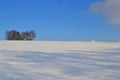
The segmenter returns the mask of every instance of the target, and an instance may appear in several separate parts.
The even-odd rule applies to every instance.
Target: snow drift
[[[100,42],[74,42],[54,41],[0,41],[0,80],[119,80],[120,78],[120,43]]]

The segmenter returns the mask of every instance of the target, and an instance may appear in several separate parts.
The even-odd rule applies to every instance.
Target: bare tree
[[[36,35],[35,31],[31,30],[30,33],[30,40],[33,40],[36,36]]]
[[[6,31],[5,35],[7,40],[32,40],[36,37],[36,33],[32,30],[31,31],[21,32],[21,33],[15,30],[10,30],[12,31]]]
[[[6,31],[5,36],[6,34],[6,39],[9,40],[19,40],[19,37],[20,35],[18,31],[13,30],[11,31]]]

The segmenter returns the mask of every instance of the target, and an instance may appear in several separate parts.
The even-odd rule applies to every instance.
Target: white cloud
[[[90,8],[90,11],[104,15],[107,17],[109,24],[111,24],[120,25],[120,0],[105,0],[103,1],[98,1],[92,4]]]

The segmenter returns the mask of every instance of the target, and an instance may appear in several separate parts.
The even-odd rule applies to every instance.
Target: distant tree
[[[21,33],[15,30],[10,30],[12,31],[7,31],[5,32],[6,40],[32,40],[36,37],[36,33],[32,30],[31,31],[21,32]]]
[[[19,32],[14,30],[10,32],[12,32],[12,40],[19,40],[20,36]]]
[[[33,40],[36,36],[36,35],[35,31],[32,30],[28,33],[30,33],[30,40]]]
[[[29,32],[27,31],[22,33],[23,40],[29,40]]]
[[[6,31],[5,35],[6,39],[7,40],[11,40],[11,35],[10,31]]]
[[[12,30],[10,31],[6,31],[5,36],[6,34],[6,39],[9,40],[19,40],[20,34],[18,31]]]

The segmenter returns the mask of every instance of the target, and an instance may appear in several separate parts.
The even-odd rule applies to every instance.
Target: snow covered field
[[[100,42],[77,42],[49,41],[0,41],[0,80],[120,80],[120,43],[112,43],[108,42],[104,43]]]

